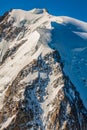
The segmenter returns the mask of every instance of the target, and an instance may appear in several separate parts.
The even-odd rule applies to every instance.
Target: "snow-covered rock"
[[[5,14],[4,16],[0,17],[0,130],[87,130],[87,68],[87,23],[71,18],[63,16],[53,16],[48,13],[46,9],[34,9],[30,11],[18,10],[15,9]]]

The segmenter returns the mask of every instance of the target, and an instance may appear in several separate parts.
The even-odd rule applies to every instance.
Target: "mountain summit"
[[[62,16],[54,16],[50,15],[46,9],[34,9],[30,11],[18,10],[15,9],[11,11],[4,14],[0,19],[0,130],[87,130],[87,23],[77,20],[73,18]]]

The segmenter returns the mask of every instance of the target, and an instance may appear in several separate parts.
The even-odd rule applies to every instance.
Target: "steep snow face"
[[[69,76],[73,84],[76,86],[85,105],[87,108],[87,23],[82,22],[71,18],[63,17],[62,16],[63,22],[63,24],[57,24],[56,22],[52,22],[51,25],[54,29],[52,31],[52,43],[50,45],[59,51],[62,59],[62,61],[64,65],[64,72],[65,72],[67,76]]]

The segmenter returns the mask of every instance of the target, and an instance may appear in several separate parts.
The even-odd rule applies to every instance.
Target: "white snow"
[[[87,32],[77,32],[73,31],[73,32],[82,38],[86,40],[87,38]]]
[[[33,45],[37,44],[37,42],[39,38],[39,35],[36,31],[32,33],[31,34],[29,37],[28,41],[23,44],[14,55],[13,57],[15,58],[12,59],[8,58],[7,61],[3,64],[4,65],[0,67],[1,71],[0,72],[1,79],[0,77],[0,86],[4,86],[3,87],[11,81],[13,80],[20,70],[32,60],[32,58],[30,54],[30,50],[31,52],[33,48],[34,49]],[[4,84],[3,82],[4,80]],[[30,60],[27,60],[28,59]]]
[[[8,49],[8,42],[7,42],[3,39],[0,45],[0,62],[2,62],[2,59]]]
[[[45,79],[47,78],[47,73],[45,73],[41,72],[40,74],[40,78]]]
[[[4,123],[3,124],[1,128],[0,129],[1,130],[5,129],[7,126],[8,128],[8,126],[11,122],[14,117],[15,119],[15,115],[13,116],[8,118],[6,122]]]
[[[46,9],[34,9],[30,11],[26,11],[19,9],[14,9],[14,11],[13,9],[11,13],[10,11],[10,16],[8,20],[8,22],[14,19],[15,21],[14,26],[18,26],[16,27],[21,26],[21,22],[22,23],[29,25],[33,24],[34,22],[40,18],[45,15],[46,17],[47,13],[45,10]]]
[[[83,32],[87,32],[87,23],[76,19],[74,18],[69,17],[65,16],[60,16],[63,20],[64,22],[63,23],[66,27],[67,25],[70,30],[71,28],[71,31],[78,31],[81,32],[79,31]]]
[[[21,80],[20,84],[22,84],[24,81],[24,83],[28,83],[34,79],[38,78],[38,72],[33,72],[35,73],[30,73],[26,76],[28,77],[26,77],[22,80]]]

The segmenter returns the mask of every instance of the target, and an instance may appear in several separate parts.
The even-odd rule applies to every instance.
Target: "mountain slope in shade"
[[[17,10],[13,10],[0,17],[0,129],[3,130],[65,130],[86,130],[87,128],[87,75],[87,29],[87,23],[71,18],[63,16],[56,17],[49,14],[46,9],[34,9],[30,11]]]

